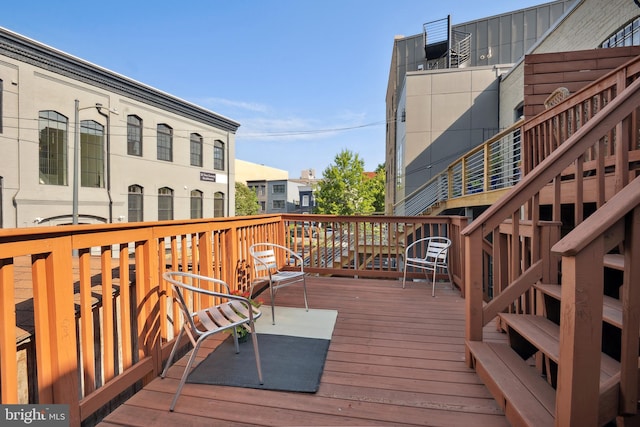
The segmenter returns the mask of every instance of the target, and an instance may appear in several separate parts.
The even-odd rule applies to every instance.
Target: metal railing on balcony
[[[521,179],[521,127],[524,121],[520,120],[455,161],[444,170],[416,190],[394,205],[394,213],[405,215],[419,215],[429,213],[430,209],[436,206],[443,208],[447,201],[481,193],[509,188],[516,184]]]

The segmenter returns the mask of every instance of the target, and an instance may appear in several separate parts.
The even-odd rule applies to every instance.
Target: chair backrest
[[[163,278],[169,282],[172,286],[174,296],[182,312],[184,319],[192,333],[198,336],[201,332],[197,327],[195,322],[200,319],[196,319],[194,314],[201,309],[212,305],[214,299],[226,298],[230,293],[230,289],[227,283],[221,280],[205,276],[196,275],[191,273],[171,271],[163,274]],[[204,301],[206,297],[209,301]],[[203,287],[207,284],[208,288]]]
[[[428,245],[426,251],[426,259],[432,258],[438,262],[445,262],[447,258],[448,250],[451,245],[451,242],[448,238],[440,237],[429,238]]]
[[[256,273],[268,270],[272,270],[277,269],[277,262],[275,252],[275,250],[268,245],[264,244],[257,244],[251,246],[250,253],[253,259],[253,265]]]
[[[446,263],[449,248],[451,245],[451,240],[445,237],[428,237],[419,239],[411,243],[405,250],[405,255],[408,259],[412,253],[415,258],[423,258],[428,261],[440,263]],[[426,243],[426,248],[424,251],[424,255],[419,249],[423,248]]]

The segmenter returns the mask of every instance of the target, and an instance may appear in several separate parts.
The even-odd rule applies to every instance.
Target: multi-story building
[[[500,81],[502,75],[506,73],[560,20],[576,0],[550,2],[533,7],[464,23],[452,25],[450,17],[425,23],[422,32],[408,37],[395,37],[386,97],[387,121],[386,148],[386,213],[404,214],[402,203],[398,209],[396,205],[420,186],[448,166],[450,162],[481,143],[504,127],[514,122],[521,112],[516,105],[507,119],[501,116],[502,100]]]
[[[423,33],[409,37],[400,37],[395,39],[387,95],[387,110],[386,165],[387,171],[386,212],[400,215],[420,213],[426,208],[416,194],[426,192],[425,186],[432,186],[438,193],[442,186],[438,181],[451,163],[499,131],[508,128],[521,118],[529,118],[540,112],[545,98],[564,80],[571,81],[571,93],[621,63],[631,52],[626,52],[585,63],[576,70],[575,62],[570,65],[570,74],[559,79],[557,75],[545,76],[542,70],[527,70],[526,58],[534,55],[640,45],[639,24],[640,9],[636,3],[619,0],[608,2],[601,0],[571,0],[546,3],[533,7],[452,26],[449,19],[424,24]],[[505,156],[501,179],[516,183],[519,176],[519,135],[516,131],[510,138],[517,144],[507,143],[499,156]],[[459,186],[457,179],[469,171],[455,171],[445,186]],[[528,100],[537,99],[537,105],[525,105],[525,90],[537,90]],[[431,37],[445,20],[444,38]],[[485,196],[483,206],[470,203],[465,206],[482,209],[492,202]],[[467,182],[462,192],[476,192],[473,182]],[[441,200],[440,195],[419,195],[428,201]],[[536,80],[525,82],[525,75],[535,75]],[[490,178],[485,178],[489,189],[494,186]],[[548,85],[540,84],[540,78],[548,79]],[[489,163],[479,159],[478,164]],[[469,164],[466,160],[457,164]]]
[[[256,194],[259,206],[259,213],[312,213],[315,206],[315,201],[313,197],[313,184],[317,181],[313,169],[307,169],[302,171],[300,179],[289,179],[286,171],[247,162],[241,164],[236,161],[238,167],[237,180],[243,180]],[[244,177],[251,178],[244,181]]]
[[[239,123],[186,101],[0,27],[0,142],[3,154],[0,158],[0,226],[5,228],[80,223],[102,223],[227,216],[234,215],[234,171],[235,135]]]

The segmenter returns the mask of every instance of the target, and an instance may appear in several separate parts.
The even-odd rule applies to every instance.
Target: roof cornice
[[[0,54],[5,56],[46,70],[135,100],[158,108],[172,112],[193,120],[231,132],[236,132],[240,124],[228,118],[166,93],[121,75],[35,41],[0,27]]]

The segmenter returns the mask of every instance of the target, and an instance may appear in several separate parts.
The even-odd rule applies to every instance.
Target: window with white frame
[[[127,155],[142,156],[142,143],[143,127],[143,123],[141,118],[135,115],[127,115]]]
[[[198,190],[192,190],[190,196],[191,219],[197,219],[203,217],[203,193]]]
[[[225,209],[224,193],[220,192],[216,192],[214,195],[214,217],[224,217],[224,207]]]
[[[165,124],[159,124],[157,127],[157,159],[160,160],[172,162],[173,160],[173,129]]]
[[[163,187],[158,190],[158,220],[170,220],[174,219],[174,208],[173,210],[174,202],[174,194],[173,190],[167,187]]]
[[[128,222],[136,222],[143,221],[143,187],[136,185],[132,185],[128,187]]]
[[[81,176],[81,187],[104,188],[104,126],[92,120],[82,120],[80,129],[81,133],[80,138]]]
[[[191,165],[196,166],[203,167],[203,140],[202,136],[196,133],[192,133],[190,137],[190,157]]]
[[[225,153],[224,152],[224,143],[217,139],[214,143],[214,169],[219,170],[224,170]]]
[[[67,176],[68,163],[67,156],[67,140],[68,118],[54,111],[39,111],[39,183],[49,185],[68,185]]]

